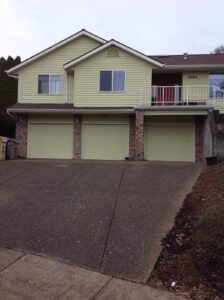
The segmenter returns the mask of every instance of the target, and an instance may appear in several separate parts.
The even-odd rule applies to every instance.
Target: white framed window
[[[61,94],[61,75],[54,74],[50,75],[45,75],[38,75],[38,94],[44,94],[57,95]]]
[[[224,74],[210,74],[209,77],[209,97],[215,99],[224,98]]]
[[[100,71],[100,91],[106,91],[119,92],[123,92],[125,89],[125,71],[121,70],[112,70],[110,71]]]

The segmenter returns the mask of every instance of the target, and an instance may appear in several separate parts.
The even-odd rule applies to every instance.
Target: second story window
[[[100,91],[106,91],[123,92],[125,87],[125,71],[115,70],[117,71],[100,71]]]
[[[38,75],[38,94],[45,94],[56,95],[61,94],[61,75]]]

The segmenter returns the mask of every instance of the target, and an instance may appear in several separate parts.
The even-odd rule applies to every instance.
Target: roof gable
[[[85,36],[95,40],[103,44],[104,43],[106,43],[106,40],[85,30],[86,29],[82,29],[82,30],[57,43],[42,51],[38,53],[23,61],[23,62],[16,66],[8,70],[7,71],[8,74],[12,73],[33,62],[51,52],[61,47],[82,36]]]
[[[112,46],[116,46],[116,47],[126,51],[131,54],[140,58],[146,61],[159,67],[163,67],[163,63],[162,63],[151,58],[138,51],[131,48],[113,39],[107,42],[102,45],[98,46],[97,48],[93,49],[86,53],[64,64],[62,68],[67,69],[86,59],[87,59],[96,54]]]

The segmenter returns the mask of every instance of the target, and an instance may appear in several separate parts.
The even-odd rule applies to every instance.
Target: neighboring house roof
[[[83,29],[78,32],[59,42],[36,54],[25,60],[23,62],[16,66],[6,71],[9,74],[18,70],[28,64],[51,52],[74,40],[80,37],[81,36],[86,36],[91,38],[101,43],[105,43],[106,41],[106,40],[84,29]]]
[[[162,63],[151,58],[142,53],[127,46],[113,39],[111,39],[111,40],[97,47],[78,57],[68,62],[63,65],[64,69],[67,69],[84,60],[102,51],[111,46],[115,46],[132,54],[150,63],[160,67],[163,67],[163,63]]]
[[[168,67],[169,66],[209,66],[220,65],[224,66],[224,54],[188,54],[186,53],[182,55],[152,55],[147,56],[162,63]]]

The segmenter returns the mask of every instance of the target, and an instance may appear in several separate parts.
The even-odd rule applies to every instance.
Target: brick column
[[[144,111],[138,110],[136,110],[136,114],[135,127],[136,125],[135,132],[135,160],[144,160]]]
[[[77,115],[72,119],[74,120],[73,127],[73,158],[76,159],[81,159],[81,152],[82,134],[82,117],[81,115]]]
[[[130,160],[134,160],[135,158],[135,115],[130,115],[129,118],[129,158]]]
[[[27,158],[27,148],[28,130],[28,115],[24,114],[22,114],[17,116],[16,125],[16,141],[18,142],[17,149],[17,157],[20,158]]]
[[[204,151],[203,146],[204,142],[203,138],[204,134],[204,119],[205,118],[197,116],[195,122],[195,158],[196,162],[203,162],[204,160]]]

